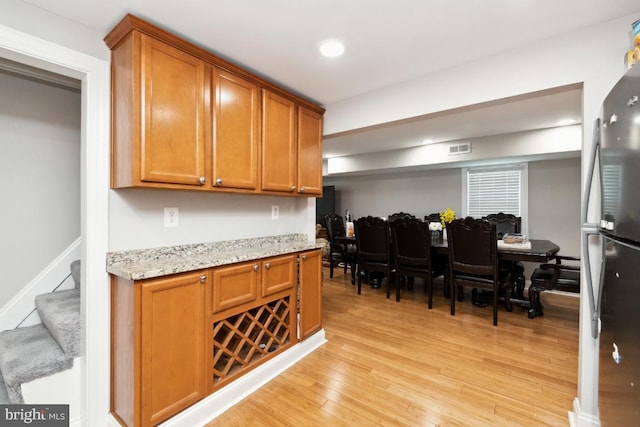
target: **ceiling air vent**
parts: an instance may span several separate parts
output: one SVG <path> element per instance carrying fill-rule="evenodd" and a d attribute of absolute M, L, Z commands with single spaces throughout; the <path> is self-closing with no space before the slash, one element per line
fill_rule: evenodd
<path fill-rule="evenodd" d="M 451 155 L 466 154 L 471 152 L 471 144 L 469 143 L 464 143 L 462 144 L 458 144 L 449 146 L 449 155 Z"/>

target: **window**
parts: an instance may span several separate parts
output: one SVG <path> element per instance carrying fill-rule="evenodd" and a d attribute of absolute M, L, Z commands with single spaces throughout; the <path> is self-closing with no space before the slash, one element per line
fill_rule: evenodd
<path fill-rule="evenodd" d="M 469 168 L 463 169 L 463 211 L 465 216 L 480 218 L 489 214 L 501 212 L 522 217 L 523 228 L 527 223 L 527 199 L 528 169 L 526 164 L 508 165 L 499 167 Z"/>

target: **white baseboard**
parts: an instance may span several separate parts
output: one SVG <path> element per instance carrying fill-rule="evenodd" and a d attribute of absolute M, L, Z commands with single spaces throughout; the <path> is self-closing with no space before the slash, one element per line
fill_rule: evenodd
<path fill-rule="evenodd" d="M 45 293 L 50 292 L 57 286 L 65 281 L 71 273 L 70 268 L 70 264 L 73 260 L 80 259 L 81 237 L 75 241 L 57 257 L 3 307 L 0 310 L 0 331 L 12 329 L 16 328 L 23 320 L 27 319 L 22 326 L 27 326 L 40 323 L 38 316 L 33 316 L 32 312 L 35 307 L 34 301 L 36 296 Z"/>
<path fill-rule="evenodd" d="M 188 426 L 192 427 L 203 426 L 214 419 L 239 402 L 322 345 L 326 342 L 324 328 L 310 337 L 269 361 L 260 366 L 206 398 L 161 424 L 157 427 L 181 427 Z M 110 415 L 108 427 L 123 427 L 114 417 Z"/>
<path fill-rule="evenodd" d="M 568 411 L 569 425 L 572 427 L 601 427 L 599 417 L 588 413 L 584 413 L 581 409 L 580 402 L 578 398 L 576 397 L 573 402 L 573 411 Z"/>

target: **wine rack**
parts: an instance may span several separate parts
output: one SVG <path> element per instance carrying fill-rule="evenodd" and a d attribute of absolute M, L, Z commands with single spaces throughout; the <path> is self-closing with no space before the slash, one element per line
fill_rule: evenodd
<path fill-rule="evenodd" d="M 290 295 L 275 300 L 241 313 L 235 314 L 213 323 L 213 380 L 214 386 L 230 381 L 243 373 L 272 353 L 276 353 L 291 341 L 290 317 L 295 306 L 291 307 Z"/>

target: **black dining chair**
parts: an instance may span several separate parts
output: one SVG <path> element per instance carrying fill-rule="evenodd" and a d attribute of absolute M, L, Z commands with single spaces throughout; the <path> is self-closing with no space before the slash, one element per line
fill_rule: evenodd
<path fill-rule="evenodd" d="M 482 218 L 489 222 L 496 225 L 497 239 L 501 239 L 508 234 L 520 234 L 522 229 L 521 218 L 512 214 L 506 214 L 502 212 L 495 214 L 490 214 Z M 521 300 L 523 297 L 526 281 L 524 273 L 526 271 L 523 263 L 519 261 L 499 261 L 499 267 L 503 270 L 511 270 L 513 285 L 514 283 L 514 292 Z"/>
<path fill-rule="evenodd" d="M 426 287 L 426 291 L 428 295 L 428 309 L 432 308 L 433 293 L 432 280 L 438 272 L 434 271 L 432 267 L 432 261 L 430 248 L 431 244 L 431 235 L 428 228 L 428 224 L 416 218 L 401 218 L 390 223 L 392 241 L 395 276 L 396 301 L 400 301 L 400 277 L 420 277 L 425 279 Z"/>
<path fill-rule="evenodd" d="M 555 290 L 576 293 L 580 293 L 580 258 L 575 256 L 570 256 L 556 255 L 555 259 L 556 263 L 548 263 L 542 264 L 534 270 L 531 276 L 531 283 L 528 290 L 529 304 L 528 318 L 533 318 L 543 315 L 543 307 L 540 301 L 540 293 L 544 291 Z"/>
<path fill-rule="evenodd" d="M 448 224 L 449 276 L 450 287 L 451 315 L 455 315 L 456 289 L 460 287 L 459 292 L 461 292 L 463 286 L 484 289 L 493 291 L 493 325 L 497 326 L 498 293 L 501 289 L 505 289 L 505 305 L 509 311 L 510 303 L 511 286 L 509 274 L 505 272 L 501 272 L 498 266 L 496 226 L 484 220 L 468 217 L 464 219 L 457 219 Z"/>
<path fill-rule="evenodd" d="M 346 231 L 344 222 L 342 217 L 334 213 L 328 213 L 325 217 L 327 232 L 330 248 L 329 262 L 330 274 L 330 278 L 333 278 L 334 272 L 334 268 L 341 263 L 344 265 L 344 272 L 346 275 L 347 268 L 351 268 L 351 283 L 355 284 L 356 258 L 356 246 L 338 241 L 339 237 L 346 237 Z"/>
<path fill-rule="evenodd" d="M 361 283 L 365 274 L 369 275 L 373 272 L 382 273 L 383 277 L 387 277 L 387 288 L 386 293 L 388 299 L 390 295 L 391 260 L 389 246 L 389 229 L 388 222 L 378 217 L 368 216 L 357 219 L 354 223 L 354 228 L 356 239 L 357 263 L 358 267 L 357 278 L 357 293 L 361 295 Z"/>

